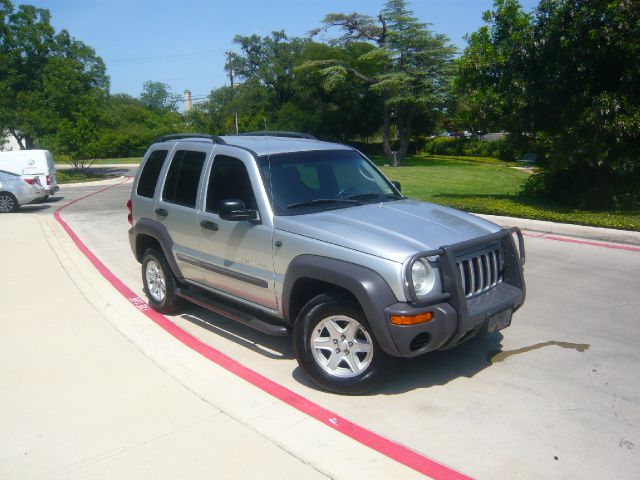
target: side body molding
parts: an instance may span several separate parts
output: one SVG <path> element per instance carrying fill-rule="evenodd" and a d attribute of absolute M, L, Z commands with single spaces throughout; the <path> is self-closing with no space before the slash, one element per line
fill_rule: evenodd
<path fill-rule="evenodd" d="M 377 272 L 356 264 L 317 255 L 303 254 L 293 259 L 289 265 L 284 279 L 282 300 L 284 319 L 291 324 L 295 323 L 295 318 L 291 318 L 291 312 L 298 310 L 291 306 L 296 304 L 296 299 L 291 297 L 295 292 L 296 282 L 301 279 L 312 279 L 328 283 L 344 289 L 352 293 L 360 304 L 381 347 L 388 353 L 396 356 L 400 355 L 391 337 L 388 322 L 385 315 L 385 308 L 399 301 L 385 281 Z"/>
<path fill-rule="evenodd" d="M 142 256 L 144 252 L 138 250 L 138 235 L 147 235 L 157 240 L 170 267 L 175 276 L 180 279 L 184 278 L 177 264 L 173 255 L 173 242 L 169 233 L 163 224 L 154 220 L 145 218 L 141 218 L 130 231 L 130 240 L 132 249 L 138 261 L 142 262 Z"/>

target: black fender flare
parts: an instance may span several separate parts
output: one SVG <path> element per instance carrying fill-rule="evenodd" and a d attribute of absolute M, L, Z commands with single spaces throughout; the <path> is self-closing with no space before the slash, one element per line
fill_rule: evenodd
<path fill-rule="evenodd" d="M 145 252 L 138 254 L 137 245 L 138 235 L 146 235 L 152 237 L 158 242 L 167 261 L 175 277 L 182 280 L 184 278 L 173 255 L 172 246 L 173 248 L 173 242 L 169 233 L 165 226 L 159 222 L 151 219 L 141 218 L 130 231 L 130 239 L 133 252 L 139 262 L 143 260 L 139 257 Z"/>
<path fill-rule="evenodd" d="M 284 318 L 293 324 L 296 319 L 290 318 L 292 300 L 291 296 L 297 281 L 304 278 L 317 280 L 337 286 L 350 292 L 360 304 L 378 342 L 385 352 L 394 356 L 401 356 L 392 339 L 385 312 L 385 308 L 399 301 L 385 280 L 376 272 L 370 269 L 350 262 L 309 254 L 302 254 L 292 260 L 287 269 L 283 286 L 282 302 Z"/>

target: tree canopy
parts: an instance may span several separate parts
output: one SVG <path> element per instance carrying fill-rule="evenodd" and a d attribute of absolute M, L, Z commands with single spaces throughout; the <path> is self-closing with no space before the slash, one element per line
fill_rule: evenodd
<path fill-rule="evenodd" d="M 342 33 L 329 43 L 342 46 L 363 42 L 373 46 L 357 58 L 357 62 L 347 62 L 334 58 L 305 63 L 307 68 L 319 68 L 328 87 L 345 82 L 349 77 L 358 79 L 366 83 L 371 91 L 382 99 L 383 113 L 381 120 L 384 153 L 392 165 L 399 165 L 407 152 L 410 138 L 415 128 L 414 121 L 419 114 L 435 116 L 445 107 L 448 87 L 453 75 L 452 60 L 455 50 L 445 35 L 434 33 L 416 19 L 404 0 L 387 0 L 377 19 L 357 13 L 347 14 L 334 13 L 326 15 L 323 28 L 314 30 L 311 34 L 338 28 Z M 399 144 L 397 152 L 391 149 L 391 123 L 395 123 Z"/>
<path fill-rule="evenodd" d="M 180 95 L 172 93 L 170 87 L 166 83 L 154 81 L 146 81 L 143 85 L 142 92 L 140 95 L 140 102 L 149 109 L 157 113 L 170 112 L 176 112 L 178 109 L 178 103 L 181 99 Z"/>
<path fill-rule="evenodd" d="M 593 208 L 640 203 L 640 91 L 637 87 L 640 74 L 640 5 L 630 0 L 542 0 L 532 14 L 524 13 L 517 0 L 496 0 L 493 9 L 484 15 L 486 25 L 468 37 L 468 45 L 460 61 L 458 88 L 476 122 L 509 131 L 513 135 L 522 134 L 544 157 L 545 171 L 530 180 L 528 187 L 530 193 L 580 201 L 579 206 Z"/>
<path fill-rule="evenodd" d="M 56 33 L 50 22 L 49 11 L 22 4 L 16 10 L 9 0 L 0 0 L 0 131 L 6 130 L 15 136 L 22 148 L 32 148 L 36 139 L 59 134 L 61 129 L 67 131 L 95 125 L 97 114 L 108 92 L 109 81 L 104 64 L 91 47 L 75 39 L 65 30 Z"/>

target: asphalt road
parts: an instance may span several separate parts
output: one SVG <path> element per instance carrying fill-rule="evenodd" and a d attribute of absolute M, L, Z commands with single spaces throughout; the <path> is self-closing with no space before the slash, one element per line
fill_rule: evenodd
<path fill-rule="evenodd" d="M 526 237 L 527 257 L 526 272 L 527 300 L 509 328 L 486 339 L 477 339 L 445 352 L 438 352 L 400 363 L 394 377 L 379 390 L 366 397 L 347 397 L 323 393 L 312 386 L 298 368 L 289 339 L 265 336 L 196 307 L 188 306 L 181 314 L 170 317 L 176 324 L 210 345 L 282 385 L 359 424 L 477 478 L 505 479 L 522 478 L 602 478 L 633 479 L 640 477 L 640 384 L 640 355 L 637 342 L 640 337 L 640 252 L 551 240 L 533 233 Z M 129 249 L 125 205 L 130 193 L 130 182 L 78 202 L 64 211 L 64 218 L 107 267 L 138 294 L 142 295 L 140 268 Z M 24 208 L 42 214 L 50 214 L 59 198 L 62 203 L 99 189 L 89 186 L 63 190 L 53 203 Z"/>

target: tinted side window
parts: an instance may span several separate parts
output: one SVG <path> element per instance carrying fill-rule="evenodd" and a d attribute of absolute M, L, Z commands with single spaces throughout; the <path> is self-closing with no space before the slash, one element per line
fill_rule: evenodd
<path fill-rule="evenodd" d="M 206 152 L 198 152 L 194 151 L 180 150 L 175 153 L 165 181 L 163 196 L 164 201 L 194 208 L 196 204 L 198 186 L 200 177 L 206 156 Z"/>
<path fill-rule="evenodd" d="M 137 194 L 144 197 L 153 198 L 157 181 L 168 152 L 167 150 L 155 150 L 149 156 L 143 168 L 137 188 Z"/>
<path fill-rule="evenodd" d="M 217 155 L 214 160 L 207 191 L 206 210 L 212 212 L 217 212 L 219 203 L 223 200 L 230 199 L 239 199 L 243 201 L 248 209 L 257 209 L 256 203 L 248 173 L 243 163 L 238 159 L 222 155 Z"/>

